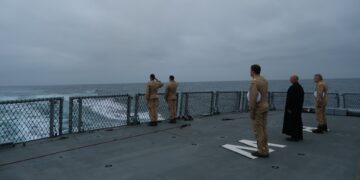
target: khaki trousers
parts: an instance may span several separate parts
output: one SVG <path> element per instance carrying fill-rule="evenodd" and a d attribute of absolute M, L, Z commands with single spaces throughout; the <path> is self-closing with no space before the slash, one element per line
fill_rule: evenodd
<path fill-rule="evenodd" d="M 170 119 L 176 119 L 177 115 L 176 110 L 176 101 L 177 103 L 176 99 L 174 100 L 169 100 L 167 101 L 169 113 L 170 113 Z"/>
<path fill-rule="evenodd" d="M 316 119 L 318 123 L 319 126 L 327 124 L 326 111 L 326 107 L 324 106 L 320 107 L 316 107 L 315 111 L 316 113 Z"/>
<path fill-rule="evenodd" d="M 269 154 L 268 142 L 267 129 L 266 131 L 267 121 L 267 112 L 260 113 L 256 112 L 255 115 L 254 119 L 252 121 L 254 131 L 255 135 L 257 141 L 258 151 L 260 154 L 265 155 Z"/>
<path fill-rule="evenodd" d="M 150 120 L 153 122 L 156 122 L 158 119 L 158 111 L 159 99 L 150 99 L 148 102 L 148 108 Z"/>

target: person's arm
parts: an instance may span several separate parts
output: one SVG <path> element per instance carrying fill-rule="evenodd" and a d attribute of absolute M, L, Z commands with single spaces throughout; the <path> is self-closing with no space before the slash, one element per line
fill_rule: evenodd
<path fill-rule="evenodd" d="M 286 110 L 288 113 L 292 113 L 293 109 L 294 97 L 293 90 L 293 86 L 291 86 L 288 90 L 287 94 L 286 103 Z"/>
<path fill-rule="evenodd" d="M 169 92 L 169 86 L 168 84 L 165 90 L 165 95 L 164 93 L 165 100 L 168 100 Z"/>
<path fill-rule="evenodd" d="M 251 81 L 249 92 L 250 93 L 249 98 L 249 106 L 252 120 L 253 118 L 254 120 L 256 107 L 257 101 L 257 97 L 258 91 L 256 86 L 256 82 L 254 81 L 255 80 Z"/>
<path fill-rule="evenodd" d="M 163 87 L 163 83 L 159 80 L 155 78 L 155 80 L 157 84 L 157 88 L 159 88 Z"/>
<path fill-rule="evenodd" d="M 317 90 L 317 97 L 316 99 L 318 106 L 322 106 L 323 101 L 324 97 L 324 91 L 325 87 L 324 84 L 320 83 L 319 84 Z"/>
<path fill-rule="evenodd" d="M 150 99 L 150 90 L 149 85 L 150 84 L 146 85 L 145 97 L 148 102 Z"/>

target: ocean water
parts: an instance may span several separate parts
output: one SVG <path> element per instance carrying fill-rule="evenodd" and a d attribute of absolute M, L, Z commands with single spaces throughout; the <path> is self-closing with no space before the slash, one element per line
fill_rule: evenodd
<path fill-rule="evenodd" d="M 0 86 L 0 101 L 7 100 L 11 100 L 35 98 L 60 97 L 64 97 L 66 101 L 71 96 L 107 95 L 120 94 L 128 94 L 133 95 L 139 93 L 144 93 L 145 87 L 145 83 L 133 83 L 131 84 L 109 84 L 87 85 L 68 85 L 46 86 L 12 86 L 8 87 L 4 86 Z M 249 85 L 249 81 L 225 81 L 221 82 L 179 82 L 179 91 L 182 92 L 215 91 L 247 91 Z M 326 81 L 329 87 L 329 91 L 335 93 L 360 93 L 360 79 L 331 79 Z M 290 84 L 288 80 L 269 80 L 269 91 L 286 91 Z M 313 92 L 315 87 L 312 80 L 302 80 L 301 82 L 306 92 Z M 160 91 L 163 91 L 163 87 Z"/>

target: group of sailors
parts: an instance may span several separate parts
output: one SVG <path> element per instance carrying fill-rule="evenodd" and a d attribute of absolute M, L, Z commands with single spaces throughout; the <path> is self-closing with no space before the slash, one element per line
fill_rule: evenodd
<path fill-rule="evenodd" d="M 250 85 L 248 94 L 249 110 L 254 132 L 257 142 L 258 151 L 252 153 L 253 156 L 264 158 L 269 157 L 268 139 L 267 132 L 267 117 L 269 109 L 268 98 L 268 82 L 261 74 L 261 69 L 260 65 L 255 64 L 250 67 L 250 75 L 252 78 Z M 304 92 L 303 88 L 299 82 L 299 77 L 293 74 L 290 78 L 291 86 L 288 88 L 286 100 L 282 133 L 283 133 L 289 136 L 286 140 L 296 142 L 303 140 L 303 130 L 302 115 L 304 99 Z M 321 134 L 328 131 L 327 125 L 326 112 L 327 98 L 328 88 L 321 74 L 314 74 L 314 81 L 316 85 L 314 95 L 316 118 L 318 125 L 313 133 Z M 149 126 L 157 126 L 159 99 L 157 92 L 159 88 L 163 87 L 163 83 L 156 78 L 154 74 L 150 74 L 150 80 L 146 87 L 146 96 L 150 119 Z M 170 115 L 170 119 L 169 123 L 176 123 L 177 116 L 176 115 L 177 90 L 178 84 L 175 80 L 175 78 L 172 74 L 169 78 L 169 82 L 166 87 L 164 96 L 167 103 Z"/>

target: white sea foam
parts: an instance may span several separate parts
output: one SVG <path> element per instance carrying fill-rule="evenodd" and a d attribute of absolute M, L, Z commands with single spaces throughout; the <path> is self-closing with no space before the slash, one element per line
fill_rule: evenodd
<path fill-rule="evenodd" d="M 88 107 L 92 111 L 97 113 L 109 119 L 114 120 L 126 120 L 127 109 L 126 105 L 122 104 L 118 102 L 114 101 L 114 99 L 99 99 L 95 101 L 84 101 L 83 103 L 84 107 Z"/>

